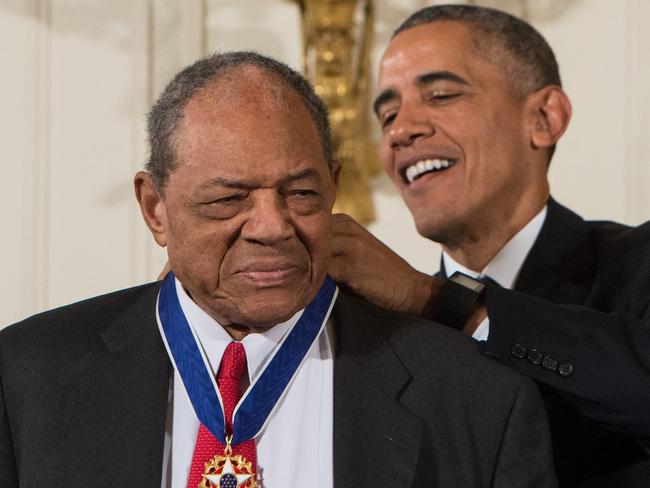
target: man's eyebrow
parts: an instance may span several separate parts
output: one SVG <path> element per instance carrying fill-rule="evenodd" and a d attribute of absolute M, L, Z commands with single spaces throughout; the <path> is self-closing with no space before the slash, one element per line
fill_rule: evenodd
<path fill-rule="evenodd" d="M 441 81 L 449 81 L 465 85 L 471 84 L 466 80 L 460 76 L 452 72 L 448 71 L 432 71 L 420 75 L 416 77 L 416 85 L 420 86 L 429 84 L 434 82 Z"/>
<path fill-rule="evenodd" d="M 415 80 L 415 84 L 420 87 L 426 85 L 439 81 L 449 81 L 465 85 L 471 85 L 468 81 L 462 77 L 450 71 L 431 71 L 417 76 Z M 379 108 L 385 103 L 398 98 L 397 92 L 389 87 L 378 95 L 373 103 L 373 109 L 376 115 L 379 115 Z"/>
<path fill-rule="evenodd" d="M 375 99 L 373 103 L 373 110 L 376 115 L 379 116 L 379 110 L 381 106 L 385 103 L 393 100 L 397 98 L 397 93 L 392 89 L 386 89 L 379 94 Z"/>
<path fill-rule="evenodd" d="M 259 187 L 259 184 L 251 181 L 242 180 L 238 180 L 230 178 L 219 177 L 215 177 L 201 184 L 199 188 L 210 188 L 216 186 L 221 186 L 229 188 L 234 188 L 238 189 L 251 190 Z M 293 181 L 308 178 L 319 178 L 319 174 L 317 170 L 312 168 L 308 168 L 296 173 L 290 174 L 280 179 L 279 185 L 283 185 Z"/>
<path fill-rule="evenodd" d="M 320 174 L 316 169 L 312 168 L 307 168 L 294 174 L 290 174 L 280 180 L 280 186 L 298 180 L 312 178 L 316 179 L 320 179 Z"/>
<path fill-rule="evenodd" d="M 255 187 L 252 183 L 244 181 L 227 178 L 220 177 L 216 177 L 208 180 L 202 183 L 198 188 L 205 189 L 217 186 L 222 186 L 230 188 L 247 189 L 251 189 Z"/>

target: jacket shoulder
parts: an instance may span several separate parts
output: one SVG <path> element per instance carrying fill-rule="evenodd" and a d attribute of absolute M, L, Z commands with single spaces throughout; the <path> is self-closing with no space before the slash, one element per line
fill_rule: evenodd
<path fill-rule="evenodd" d="M 585 224 L 588 230 L 588 239 L 595 245 L 607 252 L 628 252 L 636 250 L 647 249 L 650 242 L 650 221 L 644 223 L 638 226 L 632 226 L 610 221 L 586 221 Z"/>
<path fill-rule="evenodd" d="M 415 376 L 422 375 L 432 380 L 431 384 L 451 384 L 462 381 L 470 390 L 475 386 L 494 384 L 493 388 L 506 388 L 516 392 L 521 384 L 522 376 L 513 370 L 484 355 L 480 350 L 478 342 L 453 329 L 435 322 L 413 315 L 387 310 L 360 299 L 343 294 L 340 298 L 351 323 L 368 327 L 385 339 L 408 371 Z"/>
<path fill-rule="evenodd" d="M 58 347 L 66 347 L 67 344 L 78 343 L 91 335 L 95 336 L 107 326 L 117 320 L 127 312 L 132 313 L 140 308 L 139 305 L 154 304 L 159 287 L 159 282 L 155 282 L 109 293 L 70 304 L 37 314 L 0 330 L 0 352 L 10 353 L 15 347 L 22 349 L 29 344 L 37 345 L 50 351 Z"/>

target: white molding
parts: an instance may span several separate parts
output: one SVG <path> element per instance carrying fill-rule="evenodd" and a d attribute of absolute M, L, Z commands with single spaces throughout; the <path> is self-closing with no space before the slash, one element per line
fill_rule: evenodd
<path fill-rule="evenodd" d="M 626 211 L 626 222 L 639 223 L 650 219 L 650 140 L 647 134 L 650 127 L 650 67 L 650 59 L 647 48 L 650 44 L 650 30 L 647 25 L 650 18 L 650 2 L 643 0 L 629 0 L 625 3 L 626 9 L 625 50 L 626 70 L 625 77 L 627 89 L 625 95 L 625 144 L 622 152 L 624 159 L 622 165 L 627 174 Z"/>
<path fill-rule="evenodd" d="M 30 94 L 26 101 L 31 112 L 32 140 L 28 140 L 29 147 L 24 152 L 29 155 L 29 177 L 25 178 L 25 208 L 31 209 L 31 227 L 25 226 L 27 235 L 24 239 L 27 249 L 27 273 L 28 278 L 25 282 L 25 310 L 41 310 L 49 307 L 50 263 L 49 239 L 50 235 L 50 181 L 51 61 L 51 0 L 32 0 L 27 3 L 26 13 L 34 19 L 33 39 L 31 45 L 33 49 L 33 58 L 26 63 L 26 80 L 32 80 L 26 92 Z"/>
<path fill-rule="evenodd" d="M 153 102 L 173 76 L 183 67 L 195 61 L 204 54 L 207 42 L 204 19 L 208 17 L 207 6 L 203 1 L 181 2 L 174 0 L 150 0 L 152 12 L 151 53 L 153 57 L 151 61 L 153 81 Z"/>

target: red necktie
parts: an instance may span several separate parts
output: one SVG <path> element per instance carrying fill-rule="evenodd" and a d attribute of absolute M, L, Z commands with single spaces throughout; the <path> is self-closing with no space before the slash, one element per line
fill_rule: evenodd
<path fill-rule="evenodd" d="M 232 417 L 233 411 L 241 396 L 241 376 L 246 373 L 246 354 L 243 344 L 236 342 L 231 342 L 227 347 L 222 358 L 217 378 L 217 382 L 223 403 L 227 433 L 232 434 Z M 198 433 L 187 488 L 197 488 L 202 479 L 205 464 L 216 455 L 222 455 L 225 448 L 202 423 Z M 253 472 L 256 472 L 256 453 L 255 442 L 251 439 L 231 447 L 234 455 L 240 455 L 252 463 Z M 244 486 L 249 486 L 247 482 Z"/>

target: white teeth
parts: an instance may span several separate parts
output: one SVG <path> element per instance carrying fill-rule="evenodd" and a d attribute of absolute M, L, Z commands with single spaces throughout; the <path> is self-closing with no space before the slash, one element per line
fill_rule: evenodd
<path fill-rule="evenodd" d="M 416 179 L 423 174 L 431 171 L 445 169 L 454 165 L 454 161 L 447 159 L 425 159 L 413 164 L 406 169 L 405 175 L 409 183 L 413 182 Z"/>
<path fill-rule="evenodd" d="M 409 183 L 411 183 L 415 178 L 418 174 L 418 170 L 415 166 L 411 166 L 407 168 L 406 173 L 406 177 Z"/>

